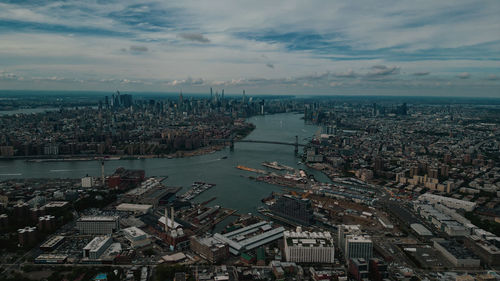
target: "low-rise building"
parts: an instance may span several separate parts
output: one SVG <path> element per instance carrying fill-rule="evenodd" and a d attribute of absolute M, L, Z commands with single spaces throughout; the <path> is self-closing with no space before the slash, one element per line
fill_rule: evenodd
<path fill-rule="evenodd" d="M 194 236 L 190 238 L 190 246 L 191 250 L 195 252 L 205 259 L 213 263 L 217 263 L 223 261 L 229 257 L 229 248 L 228 244 L 220 241 L 210 236 L 206 237 L 198 237 Z"/>
<path fill-rule="evenodd" d="M 138 228 L 134 226 L 131 227 L 123 229 L 124 235 L 125 233 L 125 238 L 130 242 L 132 247 L 135 248 L 142 247 L 151 244 L 151 241 L 149 237 L 145 232 Z"/>
<path fill-rule="evenodd" d="M 229 252 L 237 256 L 243 252 L 254 249 L 283 237 L 284 227 L 273 228 L 270 223 L 266 221 L 262 221 L 233 231 L 228 233 L 223 234 L 215 233 L 214 238 L 229 245 Z"/>
<path fill-rule="evenodd" d="M 444 240 L 434 240 L 434 248 L 444 255 L 454 266 L 459 267 L 480 267 L 480 259 L 474 254 L 457 242 L 452 240 L 448 241 Z"/>
<path fill-rule="evenodd" d="M 78 219 L 76 223 L 76 227 L 81 234 L 111 234 L 118 230 L 119 230 L 119 217 L 115 216 L 85 216 Z"/>

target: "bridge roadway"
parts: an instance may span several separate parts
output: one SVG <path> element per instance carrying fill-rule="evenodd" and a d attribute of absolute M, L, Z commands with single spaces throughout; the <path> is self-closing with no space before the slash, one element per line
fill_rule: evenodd
<path fill-rule="evenodd" d="M 274 144 L 283 145 L 298 146 L 305 147 L 306 145 L 307 144 L 303 144 L 291 142 L 269 141 L 263 140 L 247 140 L 241 139 L 243 140 L 224 139 L 212 139 L 209 141 L 228 142 L 234 142 L 251 143 L 255 143 Z"/>

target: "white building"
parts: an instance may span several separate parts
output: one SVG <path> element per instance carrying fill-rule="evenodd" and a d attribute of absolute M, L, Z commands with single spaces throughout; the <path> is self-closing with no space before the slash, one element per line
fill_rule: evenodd
<path fill-rule="evenodd" d="M 117 206 L 116 205 L 116 210 L 119 211 L 123 211 L 132 212 L 138 214 L 145 214 L 149 212 L 151 212 L 153 206 L 152 205 L 144 204 L 136 204 L 126 203 L 122 203 Z"/>
<path fill-rule="evenodd" d="M 287 262 L 324 263 L 334 263 L 334 252 L 335 248 L 331 234 L 328 232 L 302 232 L 299 227 L 297 232 L 285 231 L 284 234 L 285 257 Z"/>
<path fill-rule="evenodd" d="M 83 188 L 91 188 L 95 186 L 96 186 L 95 181 L 93 177 L 87 176 L 88 177 L 83 177 L 81 180 L 81 184 Z"/>
<path fill-rule="evenodd" d="M 145 232 L 138 228 L 134 226 L 131 227 L 123 229 L 126 239 L 130 242 L 132 247 L 135 248 L 142 247 L 150 244 L 151 242 L 150 238 L 148 236 Z"/>
<path fill-rule="evenodd" d="M 424 194 L 420 195 L 418 199 L 421 201 L 427 201 L 431 203 L 440 203 L 450 208 L 457 209 L 464 209 L 464 210 L 469 212 L 474 210 L 476 206 L 476 203 L 468 201 L 447 197 L 426 193 Z"/>
<path fill-rule="evenodd" d="M 346 237 L 349 235 L 361 235 L 362 233 L 360 226 L 361 225 L 339 225 L 338 228 L 338 244 L 343 253 L 345 253 Z"/>
<path fill-rule="evenodd" d="M 86 245 L 83 249 L 83 257 L 89 259 L 93 260 L 97 260 L 111 244 L 112 242 L 112 238 L 108 236 L 97 236 Z"/>
<path fill-rule="evenodd" d="M 76 224 L 76 228 L 79 230 L 80 234 L 111 234 L 119 229 L 119 217 L 115 216 L 83 216 L 77 220 Z"/>

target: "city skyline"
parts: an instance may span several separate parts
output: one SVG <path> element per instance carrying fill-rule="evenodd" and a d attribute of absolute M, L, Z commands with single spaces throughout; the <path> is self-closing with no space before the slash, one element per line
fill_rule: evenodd
<path fill-rule="evenodd" d="M 20 2 L 0 0 L 0 62 L 0 90 L 62 90 L 179 92 L 204 93 L 210 87 L 225 89 L 227 93 L 239 93 L 244 89 L 253 94 L 453 96 L 499 97 L 500 84 L 500 21 L 498 17 L 500 6 L 497 1 L 448 1 L 419 3 L 386 1 L 378 6 L 368 2 L 347 3 L 319 1 L 304 3 L 294 1 L 250 4 L 227 1 L 200 3 L 188 1 L 169 3 L 150 1 L 138 4 L 133 1 L 50 1 L 46 3 L 29 0 Z"/>

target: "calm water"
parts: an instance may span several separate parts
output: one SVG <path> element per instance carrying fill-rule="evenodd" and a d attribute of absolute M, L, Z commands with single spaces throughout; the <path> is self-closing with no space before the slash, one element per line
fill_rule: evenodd
<path fill-rule="evenodd" d="M 165 183 L 170 186 L 182 186 L 188 189 L 194 181 L 202 181 L 216 184 L 215 187 L 205 192 L 194 200 L 200 202 L 217 197 L 210 205 L 218 204 L 225 207 L 237 209 L 240 213 L 255 212 L 262 198 L 267 196 L 273 191 L 281 191 L 281 187 L 254 181 L 242 176 L 255 175 L 255 174 L 236 169 L 237 164 L 255 168 L 264 169 L 261 165 L 261 161 L 274 161 L 294 167 L 307 168 L 296 163 L 301 159 L 295 157 L 293 146 L 249 143 L 235 143 L 235 148 L 232 153 L 228 148 L 211 154 L 186 158 L 169 159 L 119 160 L 105 162 L 105 174 L 111 174 L 116 168 L 121 167 L 133 169 L 144 169 L 147 176 L 169 176 Z M 0 180 L 11 178 L 42 178 L 46 177 L 59 178 L 78 178 L 87 175 L 100 176 L 100 164 L 96 161 L 50 162 L 37 163 L 20 160 L 11 160 L 9 161 L 0 161 Z M 260 116 L 253 117 L 248 120 L 256 125 L 256 129 L 246 138 L 256 140 L 269 140 L 294 142 L 295 135 L 299 135 L 299 142 L 305 143 L 304 138 L 308 138 L 315 134 L 318 128 L 317 126 L 307 125 L 300 119 L 301 115 L 293 114 L 276 114 L 278 115 Z M 318 171 L 305 169 L 321 181 L 328 181 L 327 177 Z M 226 155 L 228 159 L 220 159 Z"/>

